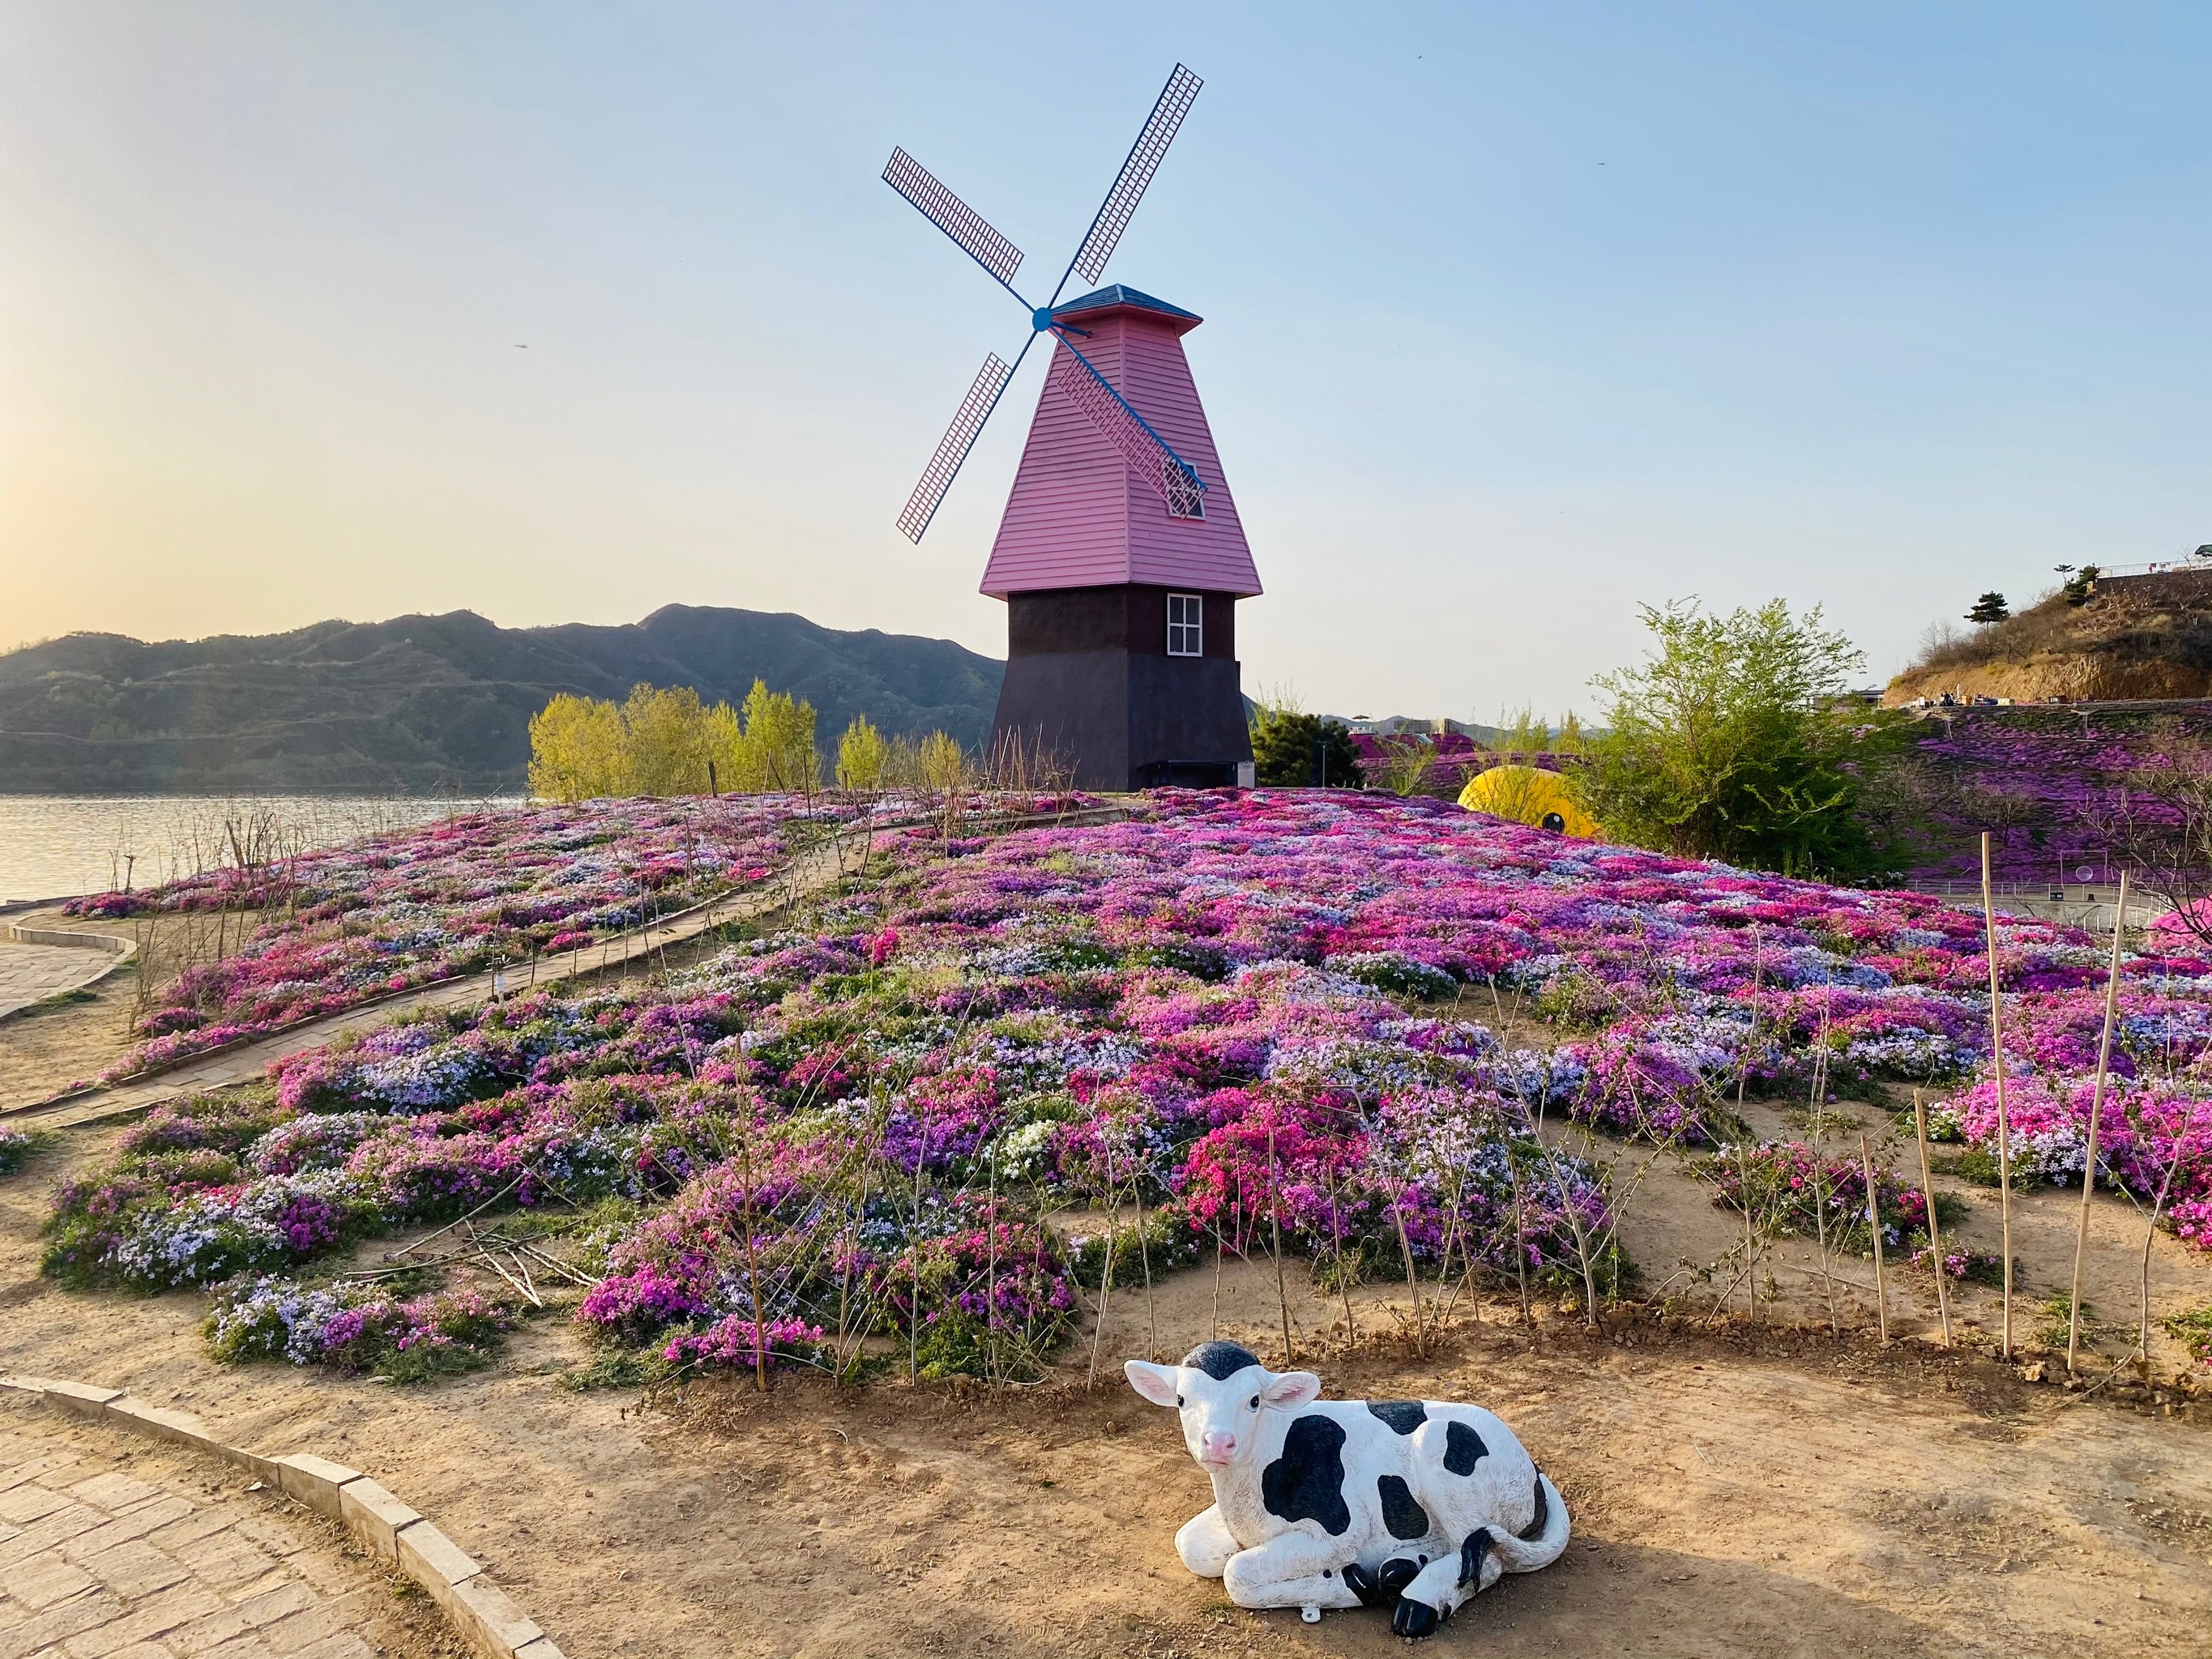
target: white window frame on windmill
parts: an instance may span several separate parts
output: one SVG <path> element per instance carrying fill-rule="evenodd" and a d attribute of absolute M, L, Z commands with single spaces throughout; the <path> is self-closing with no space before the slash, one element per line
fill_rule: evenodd
<path fill-rule="evenodd" d="M 1167 596 L 1167 654 L 1173 657 L 1195 658 L 1203 656 L 1203 595 L 1170 592 Z"/>

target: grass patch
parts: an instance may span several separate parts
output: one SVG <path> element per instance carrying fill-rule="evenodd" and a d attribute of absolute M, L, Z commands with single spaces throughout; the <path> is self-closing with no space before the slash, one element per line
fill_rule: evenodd
<path fill-rule="evenodd" d="M 2192 1358 L 2201 1364 L 2212 1365 L 2212 1304 L 2197 1309 L 2164 1317 L 2160 1322 L 2161 1328 L 2170 1335 L 2185 1343 Z"/>
<path fill-rule="evenodd" d="M 77 987 L 53 993 L 17 1011 L 16 1018 L 33 1018 L 57 1012 L 96 1000 L 98 994 L 89 987 Z"/>
<path fill-rule="evenodd" d="M 34 1129 L 24 1130 L 0 1127 L 0 1176 L 12 1175 L 24 1167 L 33 1155 L 51 1143 L 54 1138 L 52 1131 Z"/>

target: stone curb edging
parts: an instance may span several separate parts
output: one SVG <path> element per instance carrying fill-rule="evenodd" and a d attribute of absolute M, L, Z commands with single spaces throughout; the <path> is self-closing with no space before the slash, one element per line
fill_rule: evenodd
<path fill-rule="evenodd" d="M 0 1390 L 27 1395 L 80 1417 L 106 1421 L 138 1434 L 211 1455 L 250 1472 L 272 1489 L 343 1527 L 368 1553 L 413 1581 L 430 1596 L 460 1639 L 482 1659 L 565 1659 L 561 1650 L 505 1593 L 483 1577 L 482 1568 L 432 1523 L 374 1480 L 343 1465 L 304 1452 L 275 1458 L 221 1442 L 197 1416 L 141 1401 L 119 1390 L 53 1379 L 0 1375 Z"/>
<path fill-rule="evenodd" d="M 111 958 L 99 971 L 66 988 L 73 993 L 97 983 L 129 964 L 139 952 L 137 941 L 115 935 L 92 932 L 28 927 L 15 924 L 0 924 L 0 938 L 15 944 L 95 951 L 106 953 Z M 26 1004 L 0 1014 L 4 1019 L 34 1004 Z"/>
<path fill-rule="evenodd" d="M 9 924 L 6 930 L 11 942 L 59 947 L 96 950 L 124 957 L 136 954 L 137 942 L 117 935 L 88 931 L 27 927 L 19 924 Z"/>

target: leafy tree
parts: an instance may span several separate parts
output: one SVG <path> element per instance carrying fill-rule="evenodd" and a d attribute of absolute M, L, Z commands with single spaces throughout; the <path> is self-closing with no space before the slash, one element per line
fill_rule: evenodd
<path fill-rule="evenodd" d="M 855 791 L 868 791 L 882 786 L 889 750 L 882 734 L 864 715 L 856 715 L 840 739 L 836 776 L 840 788 Z"/>
<path fill-rule="evenodd" d="M 743 746 L 738 759 L 743 787 L 752 790 L 780 791 L 811 789 L 819 786 L 819 762 L 815 745 L 816 713 L 810 702 L 794 700 L 788 693 L 773 692 L 757 678 L 744 702 L 743 711 Z"/>
<path fill-rule="evenodd" d="M 1249 732 L 1255 764 L 1255 781 L 1262 786 L 1285 787 L 1312 786 L 1358 787 L 1364 786 L 1358 752 L 1352 742 L 1349 728 L 1341 721 L 1306 714 L 1284 702 L 1259 706 Z"/>
<path fill-rule="evenodd" d="M 1855 813 L 1865 767 L 1898 747 L 1891 721 L 1838 701 L 1863 658 L 1844 636 L 1825 629 L 1818 605 L 1796 618 L 1779 599 L 1755 610 L 1710 615 L 1692 601 L 1642 610 L 1654 644 L 1646 661 L 1593 682 L 1607 700 L 1605 733 L 1588 741 L 1588 762 L 1571 775 L 1576 793 L 1613 838 L 1680 855 L 1712 858 L 1756 868 L 1851 878 L 1885 873 L 1893 860 Z"/>
<path fill-rule="evenodd" d="M 819 763 L 814 747 L 816 714 L 811 704 L 769 690 L 757 679 L 741 714 L 723 702 L 707 708 L 690 687 L 659 689 L 641 682 L 622 704 L 565 695 L 556 696 L 531 722 L 530 789 L 542 799 L 574 800 L 614 795 L 672 795 L 704 793 L 717 783 L 732 791 L 806 790 L 817 787 Z"/>
<path fill-rule="evenodd" d="M 2010 614 L 2005 596 L 2001 592 L 1990 591 L 1980 595 L 1966 615 L 1966 620 L 1979 624 L 1989 624 L 2008 620 Z"/>
<path fill-rule="evenodd" d="M 2084 565 L 2071 574 L 2063 586 L 2062 591 L 2068 605 L 2077 607 L 2084 605 L 2094 597 L 2095 584 L 2102 573 L 2099 565 Z M 2062 570 L 2072 568 L 2062 567 Z"/>
<path fill-rule="evenodd" d="M 621 710 L 628 763 L 627 793 L 652 796 L 671 796 L 702 792 L 708 785 L 708 763 L 712 757 L 707 714 L 696 690 L 689 687 L 658 689 L 643 683 L 635 686 Z"/>
<path fill-rule="evenodd" d="M 628 790 L 628 761 L 620 708 L 614 703 L 562 693 L 555 697 L 529 721 L 532 756 L 528 769 L 528 788 L 533 796 L 550 800 L 574 801 L 623 794 Z"/>
<path fill-rule="evenodd" d="M 930 791 L 943 793 L 960 787 L 967 775 L 967 758 L 958 742 L 942 731 L 933 730 L 921 741 L 918 755 L 918 769 L 921 783 Z"/>

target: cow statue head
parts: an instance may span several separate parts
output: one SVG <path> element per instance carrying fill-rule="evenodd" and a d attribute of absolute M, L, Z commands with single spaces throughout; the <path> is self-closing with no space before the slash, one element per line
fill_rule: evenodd
<path fill-rule="evenodd" d="M 1177 1409 L 1188 1449 L 1200 1465 L 1210 1473 L 1228 1470 L 1250 1454 L 1259 1439 L 1256 1431 L 1262 1411 L 1294 1410 L 1310 1403 L 1321 1394 L 1321 1378 L 1310 1371 L 1271 1372 L 1249 1351 L 1232 1342 L 1210 1341 L 1193 1350 L 1178 1366 L 1131 1360 L 1124 1367 L 1131 1384 L 1140 1395 L 1156 1404 Z"/>

